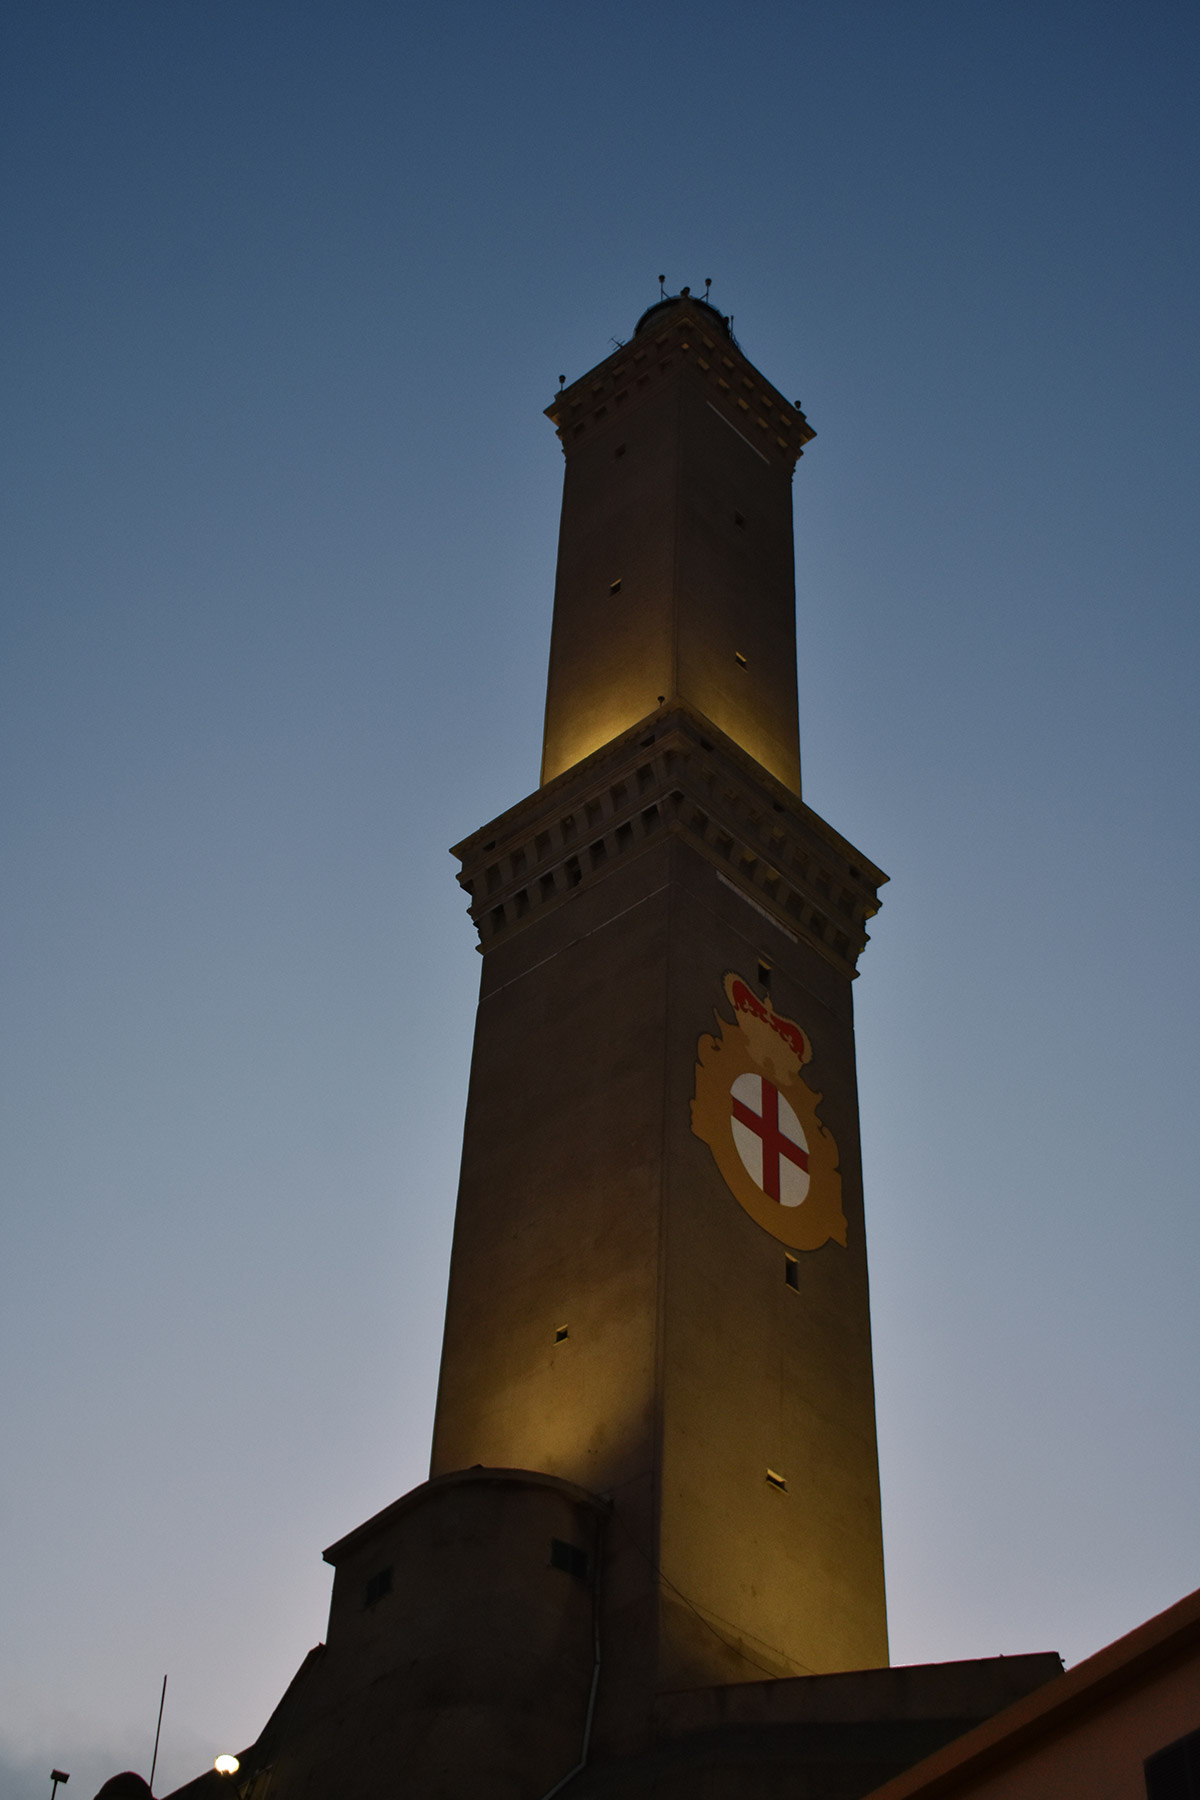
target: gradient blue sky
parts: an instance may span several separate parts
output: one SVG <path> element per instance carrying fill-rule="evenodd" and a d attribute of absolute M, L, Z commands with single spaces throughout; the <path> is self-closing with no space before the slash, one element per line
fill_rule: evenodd
<path fill-rule="evenodd" d="M 0 1785 L 17 1800 L 45 1796 L 53 1762 L 85 1799 L 117 1767 L 148 1768 L 161 1674 L 170 1671 L 158 1790 L 251 1739 L 325 1621 L 324 1546 L 425 1475 L 478 960 L 447 847 L 536 782 L 562 456 L 542 411 L 558 383 L 599 362 L 659 290 L 708 277 L 751 359 L 805 407 L 819 434 L 796 476 L 805 797 L 893 876 L 857 991 L 893 1656 L 900 1662 L 1057 1647 L 1074 1661 L 1197 1585 L 1199 1331 L 1196 580 L 1199 13 L 1190 0 L 896 0 L 420 7 L 369 0 L 9 0 L 3 25 L 4 453 L 4 1221 Z"/>

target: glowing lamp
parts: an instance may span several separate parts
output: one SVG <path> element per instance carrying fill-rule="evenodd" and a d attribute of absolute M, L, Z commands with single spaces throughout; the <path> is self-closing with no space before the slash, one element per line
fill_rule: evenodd
<path fill-rule="evenodd" d="M 222 1775 L 234 1775 L 240 1767 L 239 1759 L 231 1755 L 223 1754 L 216 1757 L 213 1768 Z"/>

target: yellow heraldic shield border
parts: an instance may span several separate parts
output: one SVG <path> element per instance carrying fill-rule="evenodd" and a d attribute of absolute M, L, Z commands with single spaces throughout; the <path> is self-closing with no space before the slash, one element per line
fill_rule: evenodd
<path fill-rule="evenodd" d="M 793 1021 L 775 1013 L 769 998 L 761 1000 L 741 977 L 731 971 L 724 976 L 724 992 L 735 1014 L 732 1025 L 716 1012 L 720 1037 L 704 1034 L 698 1039 L 695 1092 L 691 1105 L 692 1132 L 708 1146 L 727 1186 L 750 1217 L 778 1240 L 794 1249 L 815 1250 L 832 1240 L 845 1247 L 847 1227 L 843 1209 L 837 1143 L 817 1115 L 822 1096 L 801 1079 L 800 1070 L 812 1057 L 811 1043 L 806 1033 Z M 795 1113 L 807 1139 L 809 1186 L 800 1205 L 785 1207 L 758 1186 L 742 1161 L 733 1136 L 733 1086 L 740 1076 L 750 1073 L 770 1080 Z"/>

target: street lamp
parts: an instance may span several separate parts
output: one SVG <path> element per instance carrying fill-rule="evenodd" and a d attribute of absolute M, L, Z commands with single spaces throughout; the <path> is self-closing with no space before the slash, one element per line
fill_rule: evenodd
<path fill-rule="evenodd" d="M 58 1784 L 66 1784 L 69 1780 L 69 1773 L 55 1769 L 51 1771 L 52 1783 L 52 1800 L 54 1800 L 57 1790 Z"/>
<path fill-rule="evenodd" d="M 241 1766 L 237 1757 L 227 1754 L 221 1754 L 214 1760 L 214 1769 L 221 1775 L 234 1775 Z"/>

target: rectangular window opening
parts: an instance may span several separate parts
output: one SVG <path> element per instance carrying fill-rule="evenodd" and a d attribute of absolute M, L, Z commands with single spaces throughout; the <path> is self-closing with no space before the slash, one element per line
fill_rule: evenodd
<path fill-rule="evenodd" d="M 757 977 L 760 986 L 766 991 L 770 991 L 771 975 L 772 971 L 771 964 L 759 959 Z"/>
<path fill-rule="evenodd" d="M 1146 1758 L 1143 1766 L 1147 1800 L 1195 1800 L 1200 1794 L 1200 1730 L 1196 1730 Z"/>
<path fill-rule="evenodd" d="M 582 879 L 582 871 L 578 858 L 573 856 L 567 860 L 564 866 L 566 872 L 568 883 L 572 887 L 578 885 Z"/>
<path fill-rule="evenodd" d="M 787 1493 L 787 1482 L 784 1476 L 775 1470 L 768 1468 L 766 1472 L 766 1480 L 768 1485 L 781 1492 Z"/>
<path fill-rule="evenodd" d="M 799 1291 L 798 1264 L 796 1257 L 788 1255 L 785 1258 L 785 1284 L 791 1291 Z"/>
<path fill-rule="evenodd" d="M 735 651 L 735 659 L 739 665 L 744 668 L 747 666 L 747 660 L 744 654 Z"/>
<path fill-rule="evenodd" d="M 613 596 L 621 590 L 622 582 L 620 578 L 618 578 L 610 583 L 609 591 Z"/>
<path fill-rule="evenodd" d="M 589 851 L 590 860 L 593 868 L 598 868 L 607 859 L 607 848 L 602 838 L 591 845 Z"/>
<path fill-rule="evenodd" d="M 566 1340 L 569 1336 L 569 1327 L 566 1325 L 561 1325 L 556 1330 L 554 1336 L 554 1341 L 556 1344 Z"/>
<path fill-rule="evenodd" d="M 390 1565 L 371 1576 L 366 1582 L 364 1590 L 364 1607 L 371 1608 L 393 1590 L 393 1569 Z"/>
<path fill-rule="evenodd" d="M 556 886 L 554 873 L 546 873 L 540 879 L 540 885 L 541 897 L 543 902 L 553 896 Z"/>
<path fill-rule="evenodd" d="M 551 1541 L 550 1552 L 550 1566 L 566 1573 L 580 1580 L 586 1580 L 588 1575 L 589 1559 L 587 1553 L 582 1548 L 554 1537 Z"/>

